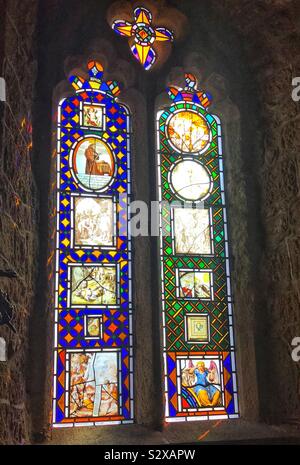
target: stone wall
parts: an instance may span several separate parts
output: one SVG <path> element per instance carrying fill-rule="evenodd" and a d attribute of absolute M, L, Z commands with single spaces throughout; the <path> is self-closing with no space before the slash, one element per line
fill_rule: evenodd
<path fill-rule="evenodd" d="M 8 351 L 8 363 L 0 363 L 0 444 L 23 444 L 29 442 L 30 426 L 28 419 L 26 386 L 27 364 L 27 352 L 29 340 L 29 321 L 33 306 L 35 279 L 35 270 L 37 241 L 36 226 L 36 198 L 32 170 L 32 134 L 31 113 L 36 70 L 36 65 L 33 55 L 33 38 L 35 23 L 36 0 L 11 0 L 7 2 L 2 2 L 0 14 L 2 18 L 0 55 L 1 75 L 5 78 L 7 85 L 7 103 L 1 103 L 0 140 L 0 258 L 0 270 L 8 269 L 15 272 L 16 278 L 8 278 L 0 277 L 0 288 L 8 294 L 9 298 L 15 306 L 15 313 L 12 322 L 16 330 L 16 334 L 6 327 L 0 327 L 0 336 L 6 340 Z"/>
<path fill-rule="evenodd" d="M 256 280 L 260 303 L 259 311 L 256 315 L 255 329 L 259 343 L 257 350 L 257 362 L 261 383 L 265 386 L 260 391 L 260 411 L 263 419 L 270 422 L 291 422 L 300 417 L 300 365 L 291 360 L 291 340 L 300 334 L 300 237 L 300 223 L 299 219 L 300 203 L 299 155 L 300 151 L 300 105 L 291 99 L 292 77 L 300 76 L 300 5 L 298 0 L 265 0 L 261 1 L 245 0 L 218 0 L 212 3 L 220 14 L 227 16 L 229 25 L 239 34 L 254 85 L 259 96 L 260 110 L 258 117 L 261 126 L 259 130 L 262 140 L 258 152 L 257 177 L 260 187 L 260 203 L 257 207 L 257 213 L 263 227 L 262 252 L 256 263 Z"/>

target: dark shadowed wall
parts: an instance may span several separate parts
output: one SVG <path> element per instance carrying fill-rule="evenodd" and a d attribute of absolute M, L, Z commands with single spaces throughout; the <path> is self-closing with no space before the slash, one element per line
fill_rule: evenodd
<path fill-rule="evenodd" d="M 8 363 L 0 363 L 0 444 L 22 444 L 30 441 L 30 408 L 26 384 L 26 378 L 28 374 L 28 349 L 30 345 L 29 323 L 34 303 L 37 254 L 39 243 L 37 228 L 38 201 L 32 169 L 33 158 L 32 151 L 32 110 L 36 71 L 35 51 L 36 45 L 34 37 L 37 2 L 32 0 L 16 1 L 1 2 L 0 54 L 1 76 L 6 79 L 7 103 L 0 103 L 0 143 L 0 271 L 10 270 L 16 274 L 15 278 L 0 277 L 0 289 L 7 293 L 10 301 L 15 305 L 13 324 L 16 330 L 16 334 L 6 327 L 0 327 L 0 336 L 6 340 L 8 352 Z"/>

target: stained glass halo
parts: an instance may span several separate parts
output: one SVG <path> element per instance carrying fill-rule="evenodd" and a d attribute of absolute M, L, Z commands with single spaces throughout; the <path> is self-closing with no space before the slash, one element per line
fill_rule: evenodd
<path fill-rule="evenodd" d="M 116 171 L 116 161 L 113 149 L 110 146 L 107 142 L 100 137 L 94 134 L 90 134 L 83 137 L 79 138 L 73 146 L 70 151 L 69 160 L 69 164 L 72 174 L 77 181 L 79 185 L 84 191 L 91 192 L 106 192 L 113 183 L 115 179 Z M 92 182 L 92 173 L 86 173 L 85 177 L 81 177 L 80 174 L 76 168 L 76 157 L 78 157 L 79 151 L 81 147 L 86 143 L 86 142 L 92 145 L 98 144 L 100 147 L 102 146 L 106 152 L 105 154 L 110 160 L 111 171 L 104 174 L 104 178 L 102 183 L 96 186 Z M 101 154 L 97 153 L 98 159 L 97 161 L 101 163 Z"/>
<path fill-rule="evenodd" d="M 171 114 L 166 122 L 165 132 L 170 144 L 175 151 L 179 153 L 187 153 L 197 155 L 203 154 L 208 148 L 212 140 L 212 134 L 210 126 L 205 117 L 197 111 L 190 109 L 179 109 Z"/>
<path fill-rule="evenodd" d="M 213 187 L 213 183 L 212 178 L 207 168 L 203 164 L 191 157 L 185 157 L 175 162 L 170 168 L 168 175 L 168 182 L 175 196 L 181 200 L 197 203 L 206 200 L 211 194 Z"/>

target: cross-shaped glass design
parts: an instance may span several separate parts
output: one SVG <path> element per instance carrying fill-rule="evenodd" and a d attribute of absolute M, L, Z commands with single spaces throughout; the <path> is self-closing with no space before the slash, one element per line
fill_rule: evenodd
<path fill-rule="evenodd" d="M 120 35 L 131 38 L 135 41 L 132 46 L 132 39 L 129 43 L 132 52 L 135 58 L 143 65 L 145 70 L 149 70 L 155 62 L 158 56 L 152 46 L 157 41 L 168 41 L 172 42 L 174 39 L 173 33 L 166 28 L 159 27 L 155 29 L 152 25 L 152 15 L 150 11 L 145 8 L 137 7 L 134 11 L 134 15 L 135 21 L 132 23 L 122 20 L 117 20 L 113 22 L 112 27 L 115 32 Z"/>

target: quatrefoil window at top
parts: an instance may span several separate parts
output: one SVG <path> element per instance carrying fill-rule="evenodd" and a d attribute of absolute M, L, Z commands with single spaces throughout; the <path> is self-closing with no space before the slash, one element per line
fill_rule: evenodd
<path fill-rule="evenodd" d="M 161 42 L 166 41 L 172 42 L 174 40 L 174 36 L 172 32 L 166 28 L 160 27 L 156 28 L 152 26 L 152 15 L 150 11 L 142 7 L 137 7 L 134 11 L 134 15 L 135 21 L 132 23 L 122 20 L 117 20 L 113 22 L 112 29 L 118 34 L 122 36 L 129 37 L 134 39 L 134 44 L 129 46 L 133 55 L 143 66 L 145 70 L 149 70 L 155 62 L 158 56 L 152 46 L 157 41 Z"/>

